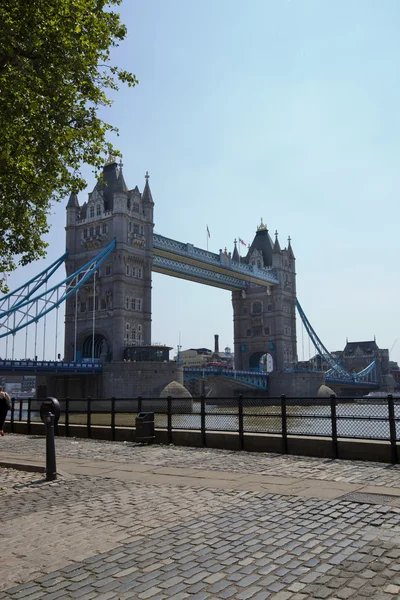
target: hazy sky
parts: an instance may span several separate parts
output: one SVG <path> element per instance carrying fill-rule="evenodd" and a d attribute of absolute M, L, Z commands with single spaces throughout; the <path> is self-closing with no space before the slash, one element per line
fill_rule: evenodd
<path fill-rule="evenodd" d="M 211 233 L 210 250 L 233 249 L 233 239 L 239 236 L 250 244 L 262 216 L 272 234 L 277 228 L 282 247 L 290 234 L 297 261 L 297 288 L 299 300 L 312 324 L 330 351 L 343 348 L 347 337 L 351 341 L 377 338 L 378 346 L 390 349 L 399 335 L 398 306 L 400 297 L 398 220 L 400 128 L 400 93 L 398 59 L 400 52 L 400 7 L 398 1 L 338 0 L 248 0 L 148 0 L 144 2 L 125 0 L 120 10 L 130 34 L 114 55 L 120 66 L 135 72 L 141 84 L 135 89 L 121 89 L 104 117 L 121 129 L 117 143 L 122 152 L 127 186 L 143 188 L 145 170 L 149 171 L 155 207 L 155 232 L 205 248 L 207 223 Z M 180 331 L 182 347 L 213 346 L 213 333 L 220 333 L 220 346 L 232 346 L 233 330 L 230 292 L 155 274 L 153 278 L 153 341 L 177 346 Z M 64 251 L 65 203 L 53 209 L 48 263 Z M 44 261 L 21 270 L 10 278 L 10 286 L 43 269 Z M 298 354 L 302 360 L 302 326 L 297 320 Z M 400 339 L 391 356 L 400 361 Z M 94 187 L 94 178 L 88 170 L 88 189 Z"/>

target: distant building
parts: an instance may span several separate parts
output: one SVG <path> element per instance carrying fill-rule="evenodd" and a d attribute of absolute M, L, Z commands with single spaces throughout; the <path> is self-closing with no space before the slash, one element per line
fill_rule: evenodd
<path fill-rule="evenodd" d="M 205 367 L 207 363 L 213 354 L 211 350 L 206 348 L 192 348 L 185 350 L 181 351 L 175 358 L 177 360 L 185 367 L 200 368 Z"/>
<path fill-rule="evenodd" d="M 390 365 L 398 365 L 389 361 L 389 349 L 379 349 L 375 339 L 370 341 L 361 341 L 351 342 L 347 341 L 344 350 L 335 351 L 330 353 L 336 361 L 348 371 L 358 373 L 366 368 L 374 361 L 376 361 L 376 370 L 377 380 L 382 382 L 393 374 L 394 370 Z M 327 371 L 330 367 L 319 354 L 311 358 L 309 362 L 314 369 Z M 400 382 L 400 371 L 398 371 L 399 375 Z"/>

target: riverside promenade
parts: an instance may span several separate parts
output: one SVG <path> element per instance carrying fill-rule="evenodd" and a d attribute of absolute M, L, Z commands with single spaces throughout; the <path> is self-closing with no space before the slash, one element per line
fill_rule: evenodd
<path fill-rule="evenodd" d="M 56 482 L 43 483 L 45 438 L 36 436 L 7 435 L 0 439 L 0 496 L 1 518 L 0 558 L 0 599 L 163 600 L 248 600 L 370 599 L 377 600 L 400 598 L 400 467 L 381 463 L 355 462 L 207 449 L 105 442 L 84 439 L 56 438 L 57 464 L 60 476 Z"/>

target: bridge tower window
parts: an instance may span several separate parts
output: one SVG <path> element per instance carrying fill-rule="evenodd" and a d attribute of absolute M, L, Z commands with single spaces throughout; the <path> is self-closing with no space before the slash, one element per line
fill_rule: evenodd
<path fill-rule="evenodd" d="M 258 314 L 262 313 L 263 307 L 262 302 L 258 301 L 257 301 L 253 303 L 252 308 L 252 312 Z"/>
<path fill-rule="evenodd" d="M 93 218 L 94 216 L 94 206 L 92 206 L 94 205 L 90 206 L 90 218 Z"/>
<path fill-rule="evenodd" d="M 96 215 L 99 216 L 101 215 L 101 207 L 99 203 L 96 207 Z"/>

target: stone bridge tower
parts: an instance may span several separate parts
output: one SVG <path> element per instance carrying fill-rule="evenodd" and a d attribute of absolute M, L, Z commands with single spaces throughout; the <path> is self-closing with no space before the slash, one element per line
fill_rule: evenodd
<path fill-rule="evenodd" d="M 296 327 L 296 285 L 295 258 L 289 238 L 287 248 L 281 249 L 278 239 L 278 232 L 275 233 L 275 243 L 271 238 L 262 220 L 246 256 L 240 261 L 260 267 L 274 267 L 280 284 L 266 288 L 252 284 L 246 291 L 232 291 L 234 330 L 235 368 L 240 370 L 259 369 L 261 364 L 262 370 L 284 371 L 293 367 L 297 360 Z M 235 247 L 233 258 L 239 261 L 239 256 Z"/>
<path fill-rule="evenodd" d="M 123 360 L 124 348 L 128 346 L 151 344 L 151 288 L 153 217 L 153 201 L 147 175 L 143 193 L 136 187 L 129 191 L 122 172 L 122 164 L 118 165 L 111 156 L 104 168 L 102 178 L 88 195 L 88 201 L 80 205 L 77 194 L 71 194 L 67 205 L 66 246 L 69 254 L 66 263 L 67 275 L 71 274 L 95 256 L 115 238 L 116 248 L 102 265 L 94 278 L 90 279 L 78 292 L 67 300 L 65 322 L 65 358 L 70 360 L 95 357 L 119 361 Z"/>

